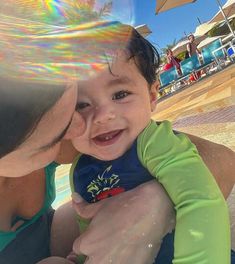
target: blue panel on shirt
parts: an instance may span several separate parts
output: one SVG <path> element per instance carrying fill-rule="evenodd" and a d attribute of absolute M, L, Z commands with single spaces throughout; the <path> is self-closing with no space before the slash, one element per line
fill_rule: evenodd
<path fill-rule="evenodd" d="M 103 161 L 99 160 L 87 155 L 82 155 L 79 160 L 74 170 L 73 178 L 75 191 L 79 193 L 85 200 L 89 202 L 93 202 L 116 195 L 118 193 L 132 189 L 143 183 L 153 179 L 152 175 L 143 167 L 138 158 L 137 153 L 137 141 L 135 141 L 131 148 L 121 157 L 115 160 L 109 161 Z"/>

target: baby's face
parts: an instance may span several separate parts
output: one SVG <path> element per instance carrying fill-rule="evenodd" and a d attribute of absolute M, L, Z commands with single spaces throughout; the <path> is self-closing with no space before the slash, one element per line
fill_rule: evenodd
<path fill-rule="evenodd" d="M 101 160 L 112 160 L 117 158 L 124 154 L 129 148 L 141 131 L 146 127 L 150 120 L 151 114 L 151 110 L 155 102 L 155 94 L 150 94 L 150 89 L 148 84 L 137 68 L 133 60 L 127 61 L 127 57 L 124 53 L 120 53 L 111 66 L 111 73 L 108 68 L 104 70 L 95 77 L 89 80 L 78 82 L 78 107 L 77 109 L 84 119 L 86 123 L 86 132 L 81 136 L 76 138 L 72 141 L 76 149 L 81 152 L 95 157 Z"/>

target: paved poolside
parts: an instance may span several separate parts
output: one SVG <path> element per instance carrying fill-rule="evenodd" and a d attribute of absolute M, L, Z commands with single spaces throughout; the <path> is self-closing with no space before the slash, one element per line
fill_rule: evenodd
<path fill-rule="evenodd" d="M 233 64 L 227 68 L 211 76 L 207 77 L 185 89 L 176 93 L 172 96 L 168 97 L 164 100 L 159 102 L 153 115 L 153 118 L 157 120 L 163 120 L 167 119 L 173 122 L 173 125 L 175 129 L 206 138 L 207 139 L 226 145 L 234 150 L 235 150 L 235 65 Z"/>

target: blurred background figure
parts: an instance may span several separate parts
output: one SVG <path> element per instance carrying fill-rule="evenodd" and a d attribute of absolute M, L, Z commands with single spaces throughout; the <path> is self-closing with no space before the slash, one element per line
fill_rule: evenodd
<path fill-rule="evenodd" d="M 186 58 L 187 57 L 191 57 L 196 54 L 200 54 L 200 52 L 197 47 L 196 43 L 194 42 L 195 40 L 195 38 L 193 34 L 190 34 L 188 37 L 189 43 L 187 44 L 187 48 L 188 56 L 184 57 Z"/>
<path fill-rule="evenodd" d="M 173 55 L 173 53 L 171 49 L 167 49 L 166 53 L 167 61 L 167 65 L 168 63 L 170 67 L 168 68 L 170 68 L 174 66 L 176 67 L 177 71 L 180 76 L 182 75 L 182 70 L 181 72 L 180 64 L 181 60 Z"/>

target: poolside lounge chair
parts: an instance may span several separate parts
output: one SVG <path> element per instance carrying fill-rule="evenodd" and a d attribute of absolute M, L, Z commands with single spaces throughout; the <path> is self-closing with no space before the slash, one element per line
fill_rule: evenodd
<path fill-rule="evenodd" d="M 221 47 L 222 46 L 222 42 L 221 39 L 218 39 L 216 40 L 204 48 L 203 47 L 202 52 L 203 66 L 207 65 L 215 61 L 215 55 L 216 57 L 217 58 L 223 59 L 227 56 L 226 55 L 223 49 L 221 49 L 217 51 L 213 54 L 213 51 Z"/>
<path fill-rule="evenodd" d="M 227 49 L 227 53 L 228 55 L 231 60 L 234 60 L 235 54 L 235 47 L 233 46 L 234 47 L 230 47 Z"/>
<path fill-rule="evenodd" d="M 177 77 L 179 77 L 177 72 L 176 67 L 173 67 L 168 70 L 161 73 L 160 72 L 159 78 L 161 86 L 160 89 L 161 90 L 172 83 L 176 80 L 179 78 Z"/>
<path fill-rule="evenodd" d="M 186 76 L 197 70 L 201 67 L 201 64 L 199 60 L 197 55 L 193 55 L 193 56 L 184 60 L 180 62 L 181 69 L 183 76 Z"/>

